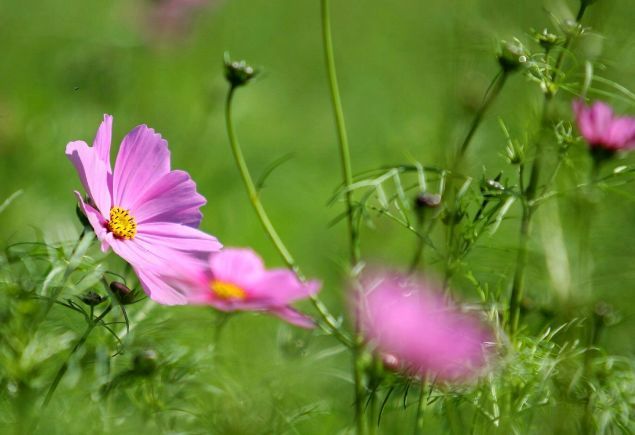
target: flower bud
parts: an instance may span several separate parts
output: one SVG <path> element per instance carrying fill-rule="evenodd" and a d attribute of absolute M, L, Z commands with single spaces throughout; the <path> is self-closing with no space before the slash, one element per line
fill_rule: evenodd
<path fill-rule="evenodd" d="M 102 296 L 91 290 L 89 290 L 83 294 L 79 297 L 82 302 L 89 306 L 96 306 L 102 303 L 106 298 Z"/>
<path fill-rule="evenodd" d="M 122 305 L 128 305 L 133 303 L 136 301 L 137 293 L 136 291 L 132 290 L 124 284 L 113 280 L 110 284 L 110 289 L 118 301 Z"/>
<path fill-rule="evenodd" d="M 156 370 L 157 366 L 158 355 L 153 349 L 147 349 L 137 353 L 134 357 L 133 362 L 133 366 L 132 371 L 137 374 L 146 376 L 152 374 Z"/>
<path fill-rule="evenodd" d="M 507 41 L 502 41 L 498 56 L 498 61 L 500 65 L 505 72 L 512 72 L 518 69 L 526 63 L 528 59 L 528 54 L 523 45 L 518 41 L 509 42 Z"/>
<path fill-rule="evenodd" d="M 420 193 L 415 199 L 415 207 L 418 209 L 437 208 L 441 203 L 441 196 L 437 194 L 424 193 Z"/>
<path fill-rule="evenodd" d="M 534 36 L 536 40 L 544 49 L 548 51 L 555 46 L 559 45 L 563 41 L 558 36 L 550 32 L 546 28 L 541 32 L 537 32 Z"/>
<path fill-rule="evenodd" d="M 226 52 L 224 62 L 225 77 L 232 87 L 238 87 L 246 84 L 257 75 L 258 72 L 252 67 L 247 64 L 245 60 L 236 61 L 232 61 Z"/>

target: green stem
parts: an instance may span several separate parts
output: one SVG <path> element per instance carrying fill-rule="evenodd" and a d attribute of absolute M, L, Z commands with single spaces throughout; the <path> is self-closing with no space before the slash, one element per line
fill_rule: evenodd
<path fill-rule="evenodd" d="M 519 240 L 519 248 L 509 304 L 509 321 L 508 325 L 511 336 L 515 334 L 518 328 L 520 316 L 520 306 L 524 291 L 525 274 L 527 262 L 527 247 L 530 236 L 532 219 L 536 207 L 535 200 L 542 167 L 543 152 L 542 137 L 547 122 L 550 105 L 553 99 L 554 88 L 546 92 L 544 99 L 538 137 L 536 143 L 535 157 L 532 165 L 529 182 L 523 192 L 523 213 L 521 221 Z M 564 60 L 564 56 L 574 38 L 569 36 L 556 62 L 552 78 L 554 85 L 557 80 L 557 73 L 560 69 Z M 582 2 L 577 17 L 578 21 L 583 17 L 586 5 Z M 521 174 L 521 183 L 523 182 Z"/>
<path fill-rule="evenodd" d="M 492 81 L 483 99 L 483 101 L 477 112 L 465 137 L 459 148 L 458 154 L 455 160 L 454 167 L 458 167 L 474 136 L 483 119 L 486 112 L 500 93 L 507 79 L 509 73 L 506 71 L 501 69 L 496 75 Z"/>
<path fill-rule="evenodd" d="M 228 93 L 225 106 L 226 124 L 230 145 L 243 182 L 245 186 L 251 203 L 265 231 L 273 243 L 279 253 L 287 265 L 303 283 L 306 280 L 294 258 L 286 247 L 269 218 L 260 200 L 259 195 L 252 178 L 244 158 L 241 147 L 238 142 L 233 123 L 232 114 L 232 105 L 234 93 L 236 88 L 231 86 Z M 351 341 L 339 328 L 337 322 L 324 305 L 315 295 L 311 295 L 311 301 L 324 322 L 323 329 L 328 333 L 334 335 L 337 339 L 348 347 L 352 346 Z"/>
<path fill-rule="evenodd" d="M 341 100 L 339 91 L 333 49 L 330 21 L 329 4 L 329 0 L 321 0 L 321 14 L 323 43 L 326 67 L 329 83 L 331 97 L 338 137 L 342 173 L 346 190 L 346 197 L 348 220 L 348 226 L 350 238 L 350 248 L 351 264 L 355 267 L 358 263 L 360 259 L 359 234 L 354 222 L 352 193 L 348 188 L 353 182 L 353 177 L 348 140 Z"/>
<path fill-rule="evenodd" d="M 58 371 L 53 381 L 48 390 L 43 403 L 42 408 L 46 408 L 50 402 L 61 380 L 68 369 L 69 362 L 72 356 L 84 345 L 92 331 L 111 310 L 113 306 L 109 305 L 97 318 L 91 318 L 84 333 L 71 351 L 63 364 Z"/>
<path fill-rule="evenodd" d="M 418 399 L 416 418 L 416 422 L 414 431 L 414 435 L 418 435 L 422 433 L 423 429 L 424 419 L 424 412 L 427 405 L 427 398 L 425 394 L 427 382 L 425 376 L 421 382 L 420 389 L 420 393 Z"/>
<path fill-rule="evenodd" d="M 349 234 L 351 271 L 355 271 L 361 257 L 358 229 L 355 225 L 353 211 L 353 195 L 349 187 L 353 182 L 350 153 L 343 111 L 338 85 L 333 49 L 330 21 L 330 5 L 329 0 L 321 0 L 321 14 L 322 32 L 325 61 L 339 143 L 341 167 L 346 193 L 347 218 Z M 363 351 L 363 342 L 359 333 L 358 319 L 355 323 L 353 354 L 353 369 L 355 396 L 355 417 L 357 433 L 361 435 L 366 433 L 366 426 L 363 414 L 364 398 L 365 392 L 363 382 L 363 366 L 361 360 L 361 355 Z"/>

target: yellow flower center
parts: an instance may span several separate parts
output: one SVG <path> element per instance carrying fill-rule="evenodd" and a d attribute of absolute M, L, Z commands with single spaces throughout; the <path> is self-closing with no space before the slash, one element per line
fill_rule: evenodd
<path fill-rule="evenodd" d="M 213 280 L 210 284 L 211 289 L 219 298 L 227 300 L 244 300 L 247 296 L 245 291 L 239 287 L 233 284 L 217 280 Z"/>
<path fill-rule="evenodd" d="M 110 211 L 110 219 L 107 225 L 109 231 L 113 233 L 115 237 L 128 240 L 133 239 L 137 231 L 137 226 L 135 218 L 131 215 L 129 210 L 118 207 L 112 207 Z"/>

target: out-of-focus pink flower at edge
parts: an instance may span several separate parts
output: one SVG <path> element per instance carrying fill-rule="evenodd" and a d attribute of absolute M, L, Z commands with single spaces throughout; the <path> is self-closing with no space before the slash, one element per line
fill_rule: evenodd
<path fill-rule="evenodd" d="M 487 363 L 486 346 L 493 341 L 492 332 L 475 317 L 460 312 L 435 291 L 433 286 L 417 277 L 409 277 L 394 271 L 384 270 L 374 270 L 361 275 L 361 287 L 354 296 L 354 306 L 362 333 L 372 349 L 380 355 L 388 367 L 412 375 L 433 377 L 440 381 L 466 381 L 481 374 Z"/>
<path fill-rule="evenodd" d="M 79 192 L 75 192 L 81 207 L 101 243 L 101 248 L 105 253 L 109 248 L 133 266 L 144 289 L 154 301 L 166 304 L 187 303 L 183 293 L 163 282 L 158 273 L 182 263 L 202 263 L 209 253 L 218 251 L 222 246 L 217 239 L 196 229 L 203 218 L 199 208 L 207 202 L 196 190 L 196 185 L 185 171 L 170 170 L 170 154 L 165 140 L 151 129 L 144 125 L 137 126 L 123 138 L 113 169 L 110 162 L 112 116 L 104 114 L 104 119 L 98 130 L 92 148 L 82 141 L 70 142 L 66 148 L 66 155 L 75 166 L 90 201 L 86 203 Z"/>
<path fill-rule="evenodd" d="M 573 110 L 576 117 L 576 122 L 582 135 L 592 148 L 600 148 L 610 151 L 629 150 L 635 148 L 635 118 L 625 116 L 623 117 L 615 116 L 611 107 L 605 103 L 597 101 L 590 106 L 586 105 L 583 100 L 579 99 L 573 101 Z"/>
<path fill-rule="evenodd" d="M 251 249 L 243 248 L 226 248 L 210 256 L 208 266 L 203 269 L 190 266 L 180 271 L 178 275 L 173 274 L 165 280 L 175 286 L 186 290 L 189 303 L 210 305 L 221 311 L 258 311 L 270 313 L 294 325 L 310 329 L 316 325 L 313 320 L 292 308 L 289 304 L 314 295 L 319 291 L 321 284 L 317 281 L 301 282 L 292 270 L 282 268 L 267 270 L 261 258 Z"/>

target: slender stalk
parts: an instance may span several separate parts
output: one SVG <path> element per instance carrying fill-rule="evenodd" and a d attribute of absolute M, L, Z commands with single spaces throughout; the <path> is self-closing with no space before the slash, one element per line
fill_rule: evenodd
<path fill-rule="evenodd" d="M 321 17 L 323 44 L 327 74 L 338 137 L 342 173 L 346 192 L 347 219 L 349 233 L 351 270 L 355 271 L 361 256 L 358 230 L 354 221 L 353 195 L 349 187 L 353 182 L 350 153 L 344 117 L 338 84 L 334 56 L 330 20 L 330 5 L 329 0 L 321 0 Z M 353 354 L 353 370 L 355 394 L 355 417 L 357 434 L 366 434 L 366 426 L 363 416 L 363 406 L 365 392 L 363 382 L 363 367 L 361 361 L 361 354 L 363 350 L 363 342 L 359 333 L 358 319 L 355 323 Z"/>
<path fill-rule="evenodd" d="M 47 407 L 62 378 L 68 369 L 69 362 L 72 356 L 84 345 L 92 331 L 111 310 L 113 305 L 109 305 L 98 317 L 94 318 L 91 317 L 85 331 L 71 351 L 63 364 L 58 371 L 46 394 L 42 407 L 43 409 Z"/>
<path fill-rule="evenodd" d="M 542 134 L 545 129 L 550 106 L 553 99 L 553 89 L 545 93 L 540 124 L 540 130 L 536 141 L 535 156 L 531 169 L 529 181 L 523 192 L 523 211 L 521 222 L 519 240 L 519 247 L 509 304 L 509 320 L 508 327 L 512 337 L 518 329 L 520 315 L 520 306 L 524 291 L 525 274 L 527 262 L 527 247 L 530 236 L 532 219 L 536 206 L 534 202 L 542 169 L 543 139 Z M 554 84 L 558 80 L 557 75 L 564 61 L 564 56 L 574 39 L 569 35 L 557 59 L 551 79 Z M 577 21 L 581 20 L 587 5 L 582 1 L 577 17 Z M 521 183 L 523 182 L 521 174 Z"/>
<path fill-rule="evenodd" d="M 459 150 L 454 163 L 455 168 L 458 167 L 474 136 L 483 119 L 486 112 L 500 93 L 508 77 L 509 73 L 502 68 L 493 79 L 474 118 L 466 135 L 459 148 Z"/>
<path fill-rule="evenodd" d="M 234 93 L 236 88 L 231 86 L 228 93 L 225 106 L 226 124 L 230 145 L 243 182 L 245 186 L 251 203 L 264 229 L 288 267 L 293 270 L 297 277 L 302 281 L 306 281 L 305 277 L 301 271 L 294 258 L 286 247 L 269 218 L 260 200 L 259 195 L 252 178 L 246 163 L 234 129 L 232 114 L 232 105 Z M 336 321 L 325 306 L 316 296 L 312 295 L 311 300 L 314 306 L 320 315 L 325 326 L 325 332 L 332 334 L 341 342 L 351 348 L 351 340 L 345 335 L 340 330 Z"/>
<path fill-rule="evenodd" d="M 427 381 L 425 377 L 424 377 L 420 385 L 420 393 L 418 398 L 416 418 L 416 422 L 414 430 L 414 435 L 419 435 L 423 432 L 424 416 L 424 412 L 427 405 L 427 398 L 425 393 Z"/>
<path fill-rule="evenodd" d="M 347 132 L 345 122 L 339 90 L 336 71 L 331 33 L 330 18 L 330 5 L 329 0 L 321 0 L 321 12 L 322 32 L 325 61 L 331 97 L 338 137 L 342 173 L 346 190 L 346 199 L 348 219 L 348 226 L 350 238 L 350 249 L 351 265 L 356 266 L 360 259 L 359 235 L 354 222 L 352 193 L 348 188 L 353 182 L 353 178 Z"/>

